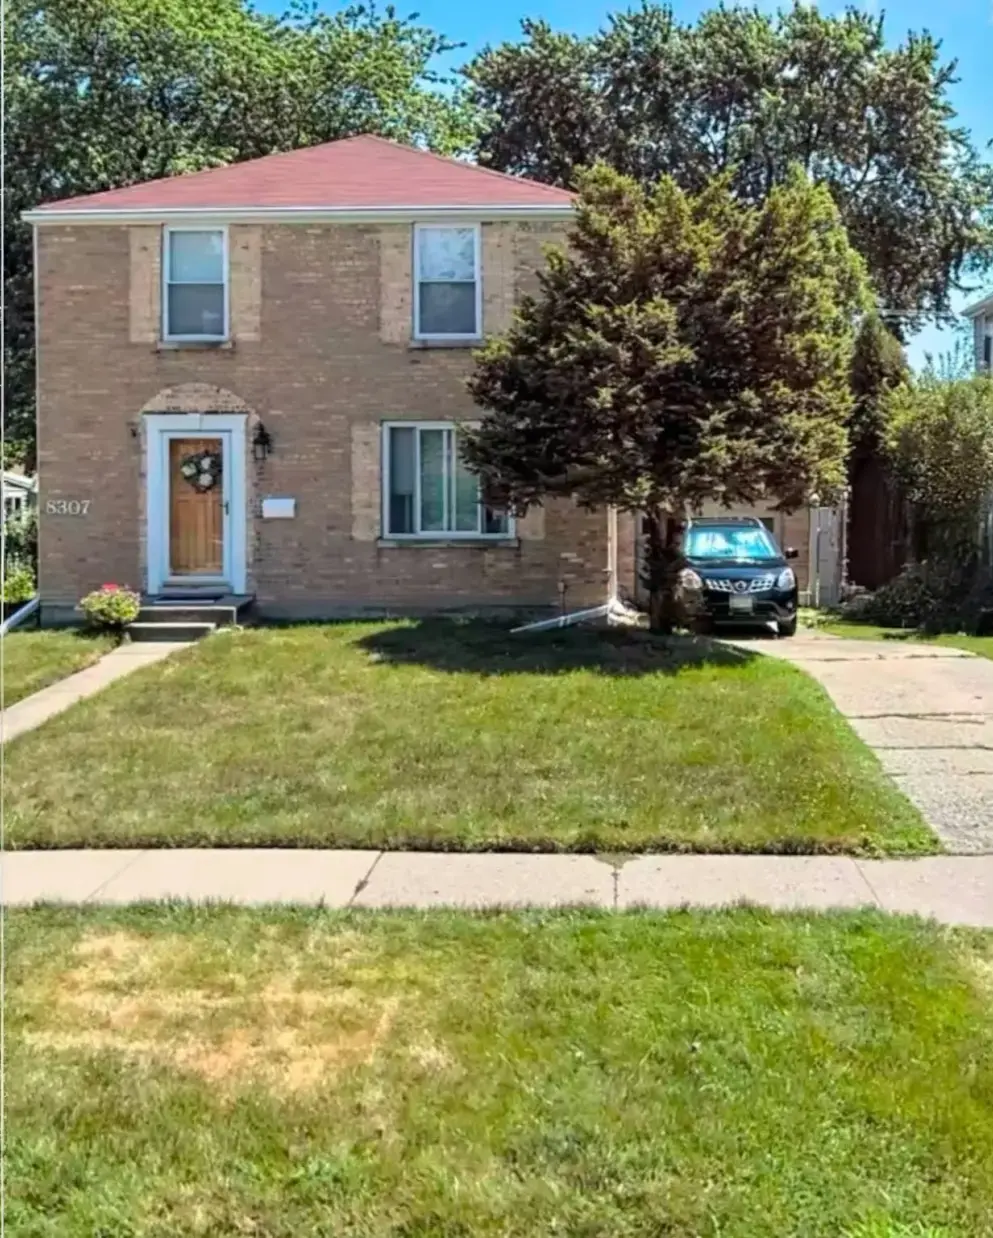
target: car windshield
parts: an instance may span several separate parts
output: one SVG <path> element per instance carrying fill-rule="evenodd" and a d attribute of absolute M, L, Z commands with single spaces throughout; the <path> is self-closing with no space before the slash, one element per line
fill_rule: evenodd
<path fill-rule="evenodd" d="M 691 526 L 687 533 L 684 548 L 685 556 L 692 559 L 769 560 L 781 557 L 781 552 L 764 526 L 738 526 Z"/>

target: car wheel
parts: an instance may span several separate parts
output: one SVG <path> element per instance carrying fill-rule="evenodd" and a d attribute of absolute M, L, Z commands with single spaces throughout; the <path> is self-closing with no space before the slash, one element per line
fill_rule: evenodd
<path fill-rule="evenodd" d="M 796 615 L 792 619 L 778 622 L 778 635 L 781 637 L 792 637 L 796 635 L 798 621 Z"/>

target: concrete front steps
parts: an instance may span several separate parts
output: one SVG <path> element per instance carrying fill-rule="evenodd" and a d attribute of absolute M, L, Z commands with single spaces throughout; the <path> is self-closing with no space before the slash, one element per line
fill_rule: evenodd
<path fill-rule="evenodd" d="M 184 592 L 166 593 L 144 599 L 137 620 L 128 626 L 127 633 L 132 641 L 175 642 L 189 642 L 201 639 L 219 628 L 241 624 L 245 620 L 254 600 L 253 596 L 224 593 L 212 594 L 193 590 Z"/>

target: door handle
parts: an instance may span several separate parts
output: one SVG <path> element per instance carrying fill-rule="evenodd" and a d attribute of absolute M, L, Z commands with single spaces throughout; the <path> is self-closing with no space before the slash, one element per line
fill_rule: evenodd
<path fill-rule="evenodd" d="M 224 510 L 224 514 L 229 514 L 229 501 L 225 500 L 223 506 Z"/>

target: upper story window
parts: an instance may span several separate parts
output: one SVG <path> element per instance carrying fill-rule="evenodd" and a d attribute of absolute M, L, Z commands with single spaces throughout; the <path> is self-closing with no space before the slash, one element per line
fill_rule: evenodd
<path fill-rule="evenodd" d="M 384 532 L 386 536 L 444 538 L 464 536 L 475 537 L 509 537 L 511 526 L 507 513 L 487 507 L 481 501 L 478 478 L 466 468 L 459 454 L 456 429 L 447 423 L 407 423 L 391 423 L 384 427 Z"/>
<path fill-rule="evenodd" d="M 224 229 L 167 228 L 164 237 L 163 288 L 163 333 L 166 340 L 225 340 L 228 333 L 228 272 L 226 234 Z"/>
<path fill-rule="evenodd" d="M 479 262 L 479 228 L 475 226 L 454 227 L 419 224 L 415 229 L 414 244 L 415 295 L 414 300 L 414 334 L 417 339 L 474 339 L 482 336 Z"/>

